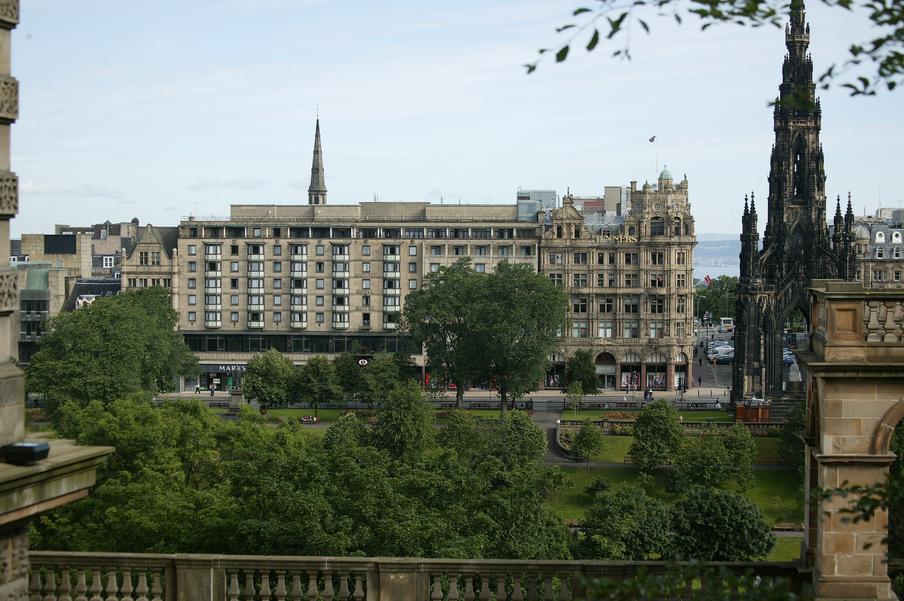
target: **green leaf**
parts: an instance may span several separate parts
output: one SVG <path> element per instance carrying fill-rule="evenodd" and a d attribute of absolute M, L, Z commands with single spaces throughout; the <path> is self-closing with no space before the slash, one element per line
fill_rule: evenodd
<path fill-rule="evenodd" d="M 587 51 L 593 51 L 597 45 L 600 38 L 599 31 L 595 28 L 592 36 L 586 47 Z"/>
<path fill-rule="evenodd" d="M 645 31 L 646 33 L 650 33 L 650 28 L 646 21 L 642 20 L 643 19 L 638 19 L 638 22 Z"/>
<path fill-rule="evenodd" d="M 574 10 L 573 15 L 574 16 L 576 16 L 584 13 L 593 12 L 588 8 L 582 7 Z"/>
<path fill-rule="evenodd" d="M 575 27 L 575 25 L 573 24 L 566 24 L 566 25 L 556 28 L 556 33 L 560 33 L 564 31 Z"/>
<path fill-rule="evenodd" d="M 556 54 L 556 62 L 562 62 L 566 60 L 568 53 L 570 48 L 569 45 L 564 45 Z"/>
<path fill-rule="evenodd" d="M 526 69 L 527 74 L 529 74 L 533 73 L 536 69 L 537 68 L 536 64 L 525 64 L 524 66 Z"/>

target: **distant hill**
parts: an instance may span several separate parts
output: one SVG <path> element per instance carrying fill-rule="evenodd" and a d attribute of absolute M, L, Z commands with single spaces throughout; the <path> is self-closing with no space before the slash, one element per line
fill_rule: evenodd
<path fill-rule="evenodd" d="M 731 233 L 702 233 L 704 234 L 697 233 L 697 241 L 709 241 L 730 240 L 739 241 L 739 234 L 737 233 L 729 234 Z"/>
<path fill-rule="evenodd" d="M 693 251 L 694 261 L 694 277 L 700 279 L 708 275 L 715 278 L 721 275 L 738 276 L 739 269 L 740 240 L 736 236 L 728 239 L 698 239 L 698 243 Z M 711 234 L 711 236 L 718 236 L 718 234 Z"/>

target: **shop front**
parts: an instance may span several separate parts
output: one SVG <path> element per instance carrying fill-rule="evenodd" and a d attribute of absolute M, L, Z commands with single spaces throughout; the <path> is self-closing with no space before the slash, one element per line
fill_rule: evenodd
<path fill-rule="evenodd" d="M 641 389 L 641 361 L 640 356 L 632 352 L 627 352 L 623 357 L 620 366 L 621 381 L 620 384 L 621 389 L 625 391 L 635 391 Z"/>
<path fill-rule="evenodd" d="M 606 351 L 597 355 L 595 362 L 595 371 L 597 375 L 598 383 L 598 388 L 602 390 L 616 390 L 616 360 L 614 356 Z"/>
<path fill-rule="evenodd" d="M 200 374 L 198 385 L 202 391 L 208 391 L 212 389 L 219 391 L 227 391 L 232 389 L 241 385 L 241 378 L 246 369 L 246 364 L 199 364 Z"/>
<path fill-rule="evenodd" d="M 645 385 L 647 389 L 662 391 L 667 390 L 667 358 L 659 352 L 653 352 L 647 357 L 645 366 L 646 380 Z"/>
<path fill-rule="evenodd" d="M 545 389 L 559 389 L 564 387 L 566 367 L 566 357 L 561 353 L 554 353 L 550 358 L 550 362 L 545 381 Z"/>
<path fill-rule="evenodd" d="M 686 390 L 691 384 L 689 377 L 689 363 L 687 355 L 682 352 L 680 352 L 676 355 L 674 369 L 674 385 L 676 390 Z"/>

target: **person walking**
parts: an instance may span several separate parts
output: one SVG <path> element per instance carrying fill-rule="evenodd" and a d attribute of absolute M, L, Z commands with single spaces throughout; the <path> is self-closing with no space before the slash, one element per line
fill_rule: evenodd
<path fill-rule="evenodd" d="M 701 387 L 702 385 L 702 377 L 700 376 L 699 375 L 697 379 L 698 381 L 698 387 Z"/>
<path fill-rule="evenodd" d="M 700 368 L 701 366 L 702 368 L 702 358 L 701 356 L 698 360 Z"/>

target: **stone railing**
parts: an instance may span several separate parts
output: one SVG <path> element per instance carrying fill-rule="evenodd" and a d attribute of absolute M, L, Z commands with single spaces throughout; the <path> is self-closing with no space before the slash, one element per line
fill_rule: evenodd
<path fill-rule="evenodd" d="M 106 601 L 179 601 L 183 600 L 236 601 L 279 601 L 309 599 L 372 601 L 443 601 L 485 599 L 537 599 L 563 601 L 589 598 L 585 591 L 586 583 L 602 579 L 618 582 L 638 576 L 672 573 L 682 566 L 657 562 L 470 560 L 248 556 L 31 552 L 30 600 L 81 601 L 100 598 Z M 791 591 L 799 591 L 805 578 L 792 563 L 712 563 L 705 567 L 736 575 L 754 575 L 760 580 L 786 580 Z M 688 574 L 687 587 L 700 587 L 700 582 Z"/>

